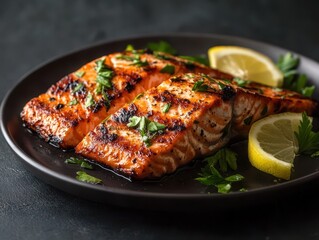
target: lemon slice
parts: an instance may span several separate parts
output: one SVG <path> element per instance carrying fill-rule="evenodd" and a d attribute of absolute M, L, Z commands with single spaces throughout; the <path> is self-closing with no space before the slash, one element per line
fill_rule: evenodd
<path fill-rule="evenodd" d="M 241 79 L 248 80 L 269 86 L 274 87 L 282 87 L 284 77 L 282 73 L 270 58 L 263 54 L 251 49 L 237 46 L 217 46 L 209 48 L 208 53 L 209 62 L 211 67 L 230 74 Z"/>
<path fill-rule="evenodd" d="M 298 126 L 302 118 L 302 113 L 282 113 L 269 116 L 255 122 L 250 129 L 248 140 L 248 155 L 250 163 L 256 168 L 260 170 L 276 177 L 288 180 L 290 179 L 291 171 L 295 155 L 298 151 L 298 145 L 293 131 L 298 131 Z"/>

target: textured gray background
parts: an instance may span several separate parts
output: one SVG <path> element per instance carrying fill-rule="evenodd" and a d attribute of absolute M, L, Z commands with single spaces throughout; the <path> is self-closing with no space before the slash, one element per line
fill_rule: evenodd
<path fill-rule="evenodd" d="M 68 52 L 102 41 L 122 37 L 173 32 L 192 32 L 215 33 L 240 36 L 270 43 L 298 52 L 319 61 L 318 1 L 300 1 L 235 0 L 223 1 L 219 0 L 135 1 L 114 0 L 104 1 L 99 0 L 87 1 L 14 0 L 1 2 L 0 13 L 0 101 L 6 92 L 13 87 L 21 76 L 44 61 Z M 91 202 L 74 197 L 48 186 L 31 175 L 12 152 L 1 134 L 0 139 L 0 239 L 209 239 L 284 239 L 319 239 L 319 212 L 317 190 L 319 185 L 318 181 L 307 186 L 290 199 L 270 203 L 257 209 L 240 209 L 235 212 L 211 215 L 205 220 L 205 215 L 179 214 L 164 214 L 157 212 L 146 212 L 115 207 Z"/>

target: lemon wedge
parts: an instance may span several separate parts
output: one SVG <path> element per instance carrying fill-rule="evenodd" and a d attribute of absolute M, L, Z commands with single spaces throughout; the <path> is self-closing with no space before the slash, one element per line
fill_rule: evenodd
<path fill-rule="evenodd" d="M 284 77 L 282 73 L 271 59 L 265 55 L 261 53 L 251 49 L 237 46 L 216 46 L 208 49 L 208 56 L 211 67 L 230 74 L 236 77 L 258 83 L 273 87 L 282 87 Z"/>
<path fill-rule="evenodd" d="M 256 168 L 264 172 L 285 180 L 290 180 L 291 172 L 295 155 L 298 151 L 298 144 L 293 131 L 298 131 L 298 126 L 302 118 L 302 113 L 289 113 L 282 113 L 269 116 L 255 122 L 252 126 L 249 132 L 248 143 L 248 155 L 250 163 Z"/>

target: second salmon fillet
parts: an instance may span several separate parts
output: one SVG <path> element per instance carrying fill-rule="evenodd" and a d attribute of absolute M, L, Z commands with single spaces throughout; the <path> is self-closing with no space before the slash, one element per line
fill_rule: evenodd
<path fill-rule="evenodd" d="M 99 125 L 83 139 L 76 148 L 76 152 L 86 157 L 106 165 L 130 177 L 138 179 L 159 177 L 165 174 L 174 172 L 176 168 L 186 164 L 198 156 L 204 156 L 224 146 L 229 141 L 230 133 L 229 128 L 232 117 L 232 103 L 235 92 L 233 88 L 229 86 L 221 89 L 217 81 L 213 82 L 203 75 L 186 74 L 179 77 L 174 77 L 165 81 L 156 88 L 152 88 L 133 102 L 125 106 L 115 113 L 107 120 Z M 200 91 L 207 86 L 210 91 Z"/>
<path fill-rule="evenodd" d="M 300 94 L 286 90 L 279 90 L 248 82 L 245 86 L 238 86 L 235 80 L 219 80 L 204 74 L 187 73 L 182 75 L 174 76 L 136 98 L 132 103 L 126 105 L 100 124 L 82 140 L 76 148 L 77 153 L 110 167 L 114 170 L 134 179 L 155 178 L 174 172 L 177 168 L 186 164 L 197 157 L 202 157 L 213 153 L 227 144 L 232 137 L 246 137 L 248 133 L 252 123 L 266 116 L 282 112 L 305 112 L 309 115 L 317 115 L 318 103 L 310 98 L 303 98 Z"/>

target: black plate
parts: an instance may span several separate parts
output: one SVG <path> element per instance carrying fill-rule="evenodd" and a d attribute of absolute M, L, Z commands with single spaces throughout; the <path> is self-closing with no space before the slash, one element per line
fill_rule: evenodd
<path fill-rule="evenodd" d="M 159 181 L 130 181 L 98 166 L 93 170 L 85 170 L 90 174 L 102 179 L 104 185 L 93 185 L 77 181 L 75 177 L 78 166 L 64 164 L 66 158 L 74 156 L 74 152 L 65 152 L 50 145 L 29 132 L 23 127 L 19 117 L 21 110 L 28 100 L 47 90 L 51 85 L 66 74 L 75 70 L 84 64 L 100 56 L 125 49 L 127 44 L 132 44 L 137 48 L 144 48 L 148 42 L 163 40 L 167 41 L 177 48 L 178 52 L 184 55 L 206 54 L 209 47 L 216 45 L 237 45 L 252 48 L 264 53 L 274 60 L 278 59 L 279 55 L 286 53 L 288 50 L 255 41 L 229 36 L 197 34 L 173 34 L 166 35 L 139 37 L 108 42 L 86 48 L 66 55 L 46 63 L 25 76 L 21 80 L 4 99 L 1 106 L 1 129 L 5 138 L 13 150 L 22 160 L 32 173 L 47 183 L 55 187 L 80 197 L 96 201 L 114 204 L 122 206 L 152 209 L 179 210 L 196 210 L 236 207 L 254 203 L 267 201 L 272 197 L 290 193 L 299 185 L 319 177 L 318 171 L 319 163 L 317 159 L 305 158 L 297 158 L 295 164 L 295 170 L 290 181 L 281 181 L 269 175 L 263 173 L 250 166 L 247 156 L 247 142 L 241 142 L 231 146 L 239 153 L 239 173 L 245 176 L 245 181 L 240 185 L 234 186 L 237 190 L 242 187 L 247 188 L 247 192 L 236 191 L 225 195 L 216 193 L 215 188 L 207 188 L 194 180 L 200 169 L 201 163 L 196 161 Z M 319 64 L 298 54 L 301 59 L 299 70 L 307 75 L 318 87 L 319 83 L 314 81 L 319 75 Z"/>

